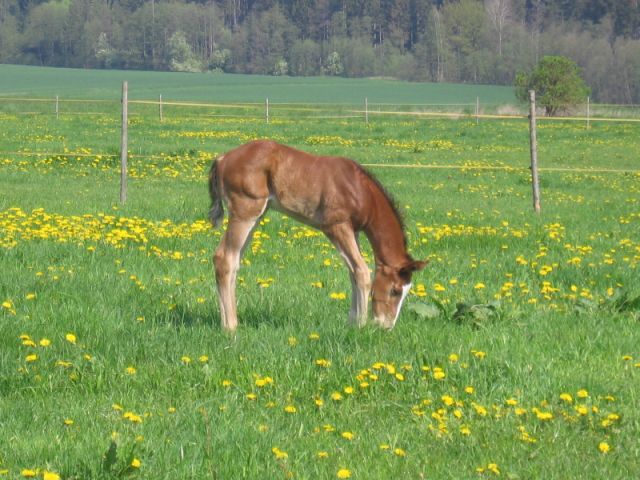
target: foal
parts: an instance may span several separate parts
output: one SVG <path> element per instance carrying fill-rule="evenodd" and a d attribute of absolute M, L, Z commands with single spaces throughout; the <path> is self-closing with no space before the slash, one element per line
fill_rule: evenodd
<path fill-rule="evenodd" d="M 235 291 L 236 277 L 242 251 L 254 226 L 269 206 L 322 231 L 339 251 L 349 271 L 353 291 L 349 318 L 360 327 L 366 323 L 369 297 L 371 290 L 374 321 L 383 328 L 393 328 L 411 284 L 412 273 L 423 269 L 427 262 L 413 260 L 408 253 L 400 216 L 381 185 L 357 163 L 345 158 L 316 156 L 271 141 L 259 140 L 248 143 L 226 153 L 214 161 L 209 176 L 209 187 L 212 204 L 209 217 L 214 226 L 219 226 L 224 216 L 223 199 L 229 210 L 229 224 L 214 255 L 214 261 L 222 327 L 232 331 L 238 326 Z M 369 270 L 359 250 L 358 235 L 363 230 L 370 242 L 375 256 L 375 273 L 372 285 Z"/>

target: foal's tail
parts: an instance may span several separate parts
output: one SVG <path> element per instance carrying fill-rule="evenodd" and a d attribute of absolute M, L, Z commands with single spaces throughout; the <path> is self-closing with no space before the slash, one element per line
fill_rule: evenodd
<path fill-rule="evenodd" d="M 212 203 L 209 213 L 209 217 L 211 222 L 214 227 L 217 227 L 221 225 L 224 215 L 224 209 L 223 205 L 218 172 L 218 162 L 223 157 L 220 157 L 214 160 L 209 174 L 209 191 Z"/>

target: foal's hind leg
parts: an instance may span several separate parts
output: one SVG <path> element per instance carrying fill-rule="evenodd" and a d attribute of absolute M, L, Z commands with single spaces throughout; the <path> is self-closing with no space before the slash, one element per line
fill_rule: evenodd
<path fill-rule="evenodd" d="M 352 285 L 352 302 L 349 316 L 351 321 L 360 327 L 366 324 L 368 312 L 368 302 L 371 286 L 370 271 L 360 252 L 355 233 L 349 224 L 339 224 L 331 227 L 325 231 L 326 234 L 339 251 L 348 269 Z"/>
<path fill-rule="evenodd" d="M 235 330 L 238 324 L 236 298 L 236 278 L 242 252 L 249 236 L 256 223 L 266 208 L 267 201 L 252 200 L 244 205 L 242 218 L 231 213 L 226 231 L 214 255 L 214 261 L 221 318 L 221 325 L 223 329 L 231 331 Z M 251 212 L 254 215 L 246 215 Z M 248 216 L 248 219 L 241 219 Z"/>

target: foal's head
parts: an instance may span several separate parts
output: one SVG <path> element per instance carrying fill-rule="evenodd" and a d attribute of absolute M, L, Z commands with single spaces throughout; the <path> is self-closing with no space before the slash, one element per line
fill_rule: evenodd
<path fill-rule="evenodd" d="M 374 319 L 376 323 L 385 328 L 390 329 L 394 327 L 404 300 L 411 287 L 411 278 L 413 273 L 422 269 L 426 266 L 427 262 L 410 260 L 407 264 L 399 268 L 394 268 L 383 265 L 377 265 L 375 276 L 372 287 L 372 302 Z"/>

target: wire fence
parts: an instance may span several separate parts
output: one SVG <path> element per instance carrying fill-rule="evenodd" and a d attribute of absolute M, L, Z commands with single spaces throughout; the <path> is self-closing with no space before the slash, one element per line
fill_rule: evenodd
<path fill-rule="evenodd" d="M 479 98 L 474 103 L 395 103 L 370 101 L 366 99 L 352 103 L 306 103 L 272 102 L 267 99 L 263 102 L 200 102 L 164 100 L 159 95 L 158 99 L 129 100 L 130 117 L 156 115 L 159 121 L 173 117 L 219 117 L 273 120 L 278 119 L 361 119 L 366 122 L 374 118 L 394 119 L 399 117 L 420 118 L 486 119 L 518 119 L 527 118 L 526 106 L 519 106 L 480 102 Z M 91 115 L 118 116 L 121 100 L 97 99 L 29 98 L 0 97 L 0 115 Z M 640 105 L 620 105 L 585 103 L 571 110 L 566 115 L 550 117 L 540 116 L 539 121 L 574 121 L 588 123 L 592 121 L 625 122 L 640 122 Z"/>
<path fill-rule="evenodd" d="M 465 119 L 473 121 L 505 119 L 510 120 L 527 119 L 528 115 L 521 109 L 496 104 L 482 103 L 478 100 L 474 103 L 450 103 L 446 104 L 426 103 L 409 104 L 382 102 L 369 102 L 367 98 L 357 103 L 294 103 L 286 102 L 272 103 L 267 99 L 263 102 L 222 102 L 216 103 L 181 101 L 168 101 L 159 96 L 157 100 L 128 100 L 130 120 L 137 117 L 154 118 L 159 122 L 175 119 L 210 117 L 214 118 L 249 119 L 267 122 L 279 120 L 332 119 L 366 122 L 384 119 L 394 121 L 400 117 L 408 119 L 433 118 Z M 122 107 L 122 100 L 95 99 L 27 98 L 0 97 L 0 116 L 27 116 L 32 115 L 55 116 L 103 116 L 118 121 Z M 591 122 L 640 122 L 640 105 L 600 105 L 588 104 L 582 112 L 576 111 L 573 116 L 553 117 L 538 117 L 539 121 L 559 121 L 582 122 L 588 126 Z M 365 164 L 371 168 L 385 168 L 471 170 L 488 170 L 512 172 L 523 172 L 528 168 L 497 165 L 416 165 L 388 164 Z M 48 157 L 52 158 L 75 157 L 100 157 L 116 159 L 121 156 L 112 149 L 110 153 L 56 151 L 0 151 L 0 155 L 7 157 Z M 621 173 L 639 173 L 638 169 L 544 167 L 539 170 L 547 172 Z M 150 154 L 136 154 L 132 152 L 127 156 L 136 159 L 163 160 L 166 156 Z"/>

